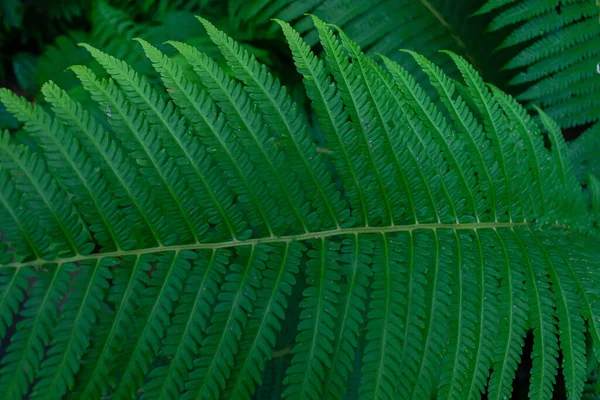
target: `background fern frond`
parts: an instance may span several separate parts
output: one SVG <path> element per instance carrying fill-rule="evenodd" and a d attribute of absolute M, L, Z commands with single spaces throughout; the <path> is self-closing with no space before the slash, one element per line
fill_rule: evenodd
<path fill-rule="evenodd" d="M 597 19 L 598 7 L 594 1 L 588 0 L 572 2 L 515 0 L 503 2 L 504 6 L 489 26 L 489 30 L 497 30 L 507 27 L 512 30 L 500 45 L 504 49 L 512 47 L 518 49 L 516 55 L 503 67 L 515 71 L 516 75 L 509 83 L 516 86 L 519 94 L 516 99 L 541 107 L 564 128 L 583 126 L 597 122 L 598 100 L 596 93 L 600 81 L 600 77 L 596 72 L 598 42 L 600 41 L 600 30 Z M 483 13 L 491 11 L 493 7 L 484 5 L 480 11 Z"/>

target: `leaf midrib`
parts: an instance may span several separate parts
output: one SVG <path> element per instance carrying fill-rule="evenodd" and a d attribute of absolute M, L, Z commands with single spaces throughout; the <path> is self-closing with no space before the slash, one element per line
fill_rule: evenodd
<path fill-rule="evenodd" d="M 53 260 L 39 259 L 26 262 L 16 262 L 0 265 L 0 268 L 18 268 L 30 266 L 42 266 L 46 264 L 63 264 L 69 262 L 75 263 L 110 257 L 118 258 L 173 251 L 230 248 L 238 246 L 251 246 L 259 244 L 282 243 L 347 235 L 392 233 L 399 232 L 410 232 L 418 230 L 437 230 L 448 229 L 453 230 L 510 229 L 521 226 L 531 226 L 531 222 L 522 222 L 490 222 L 442 224 L 438 223 L 430 223 L 399 225 L 392 225 L 380 227 L 361 227 L 336 229 L 275 237 L 267 237 L 242 240 L 233 240 L 221 242 L 205 243 L 198 242 L 189 244 L 167 245 L 146 248 L 80 255 L 71 257 L 59 258 Z"/>

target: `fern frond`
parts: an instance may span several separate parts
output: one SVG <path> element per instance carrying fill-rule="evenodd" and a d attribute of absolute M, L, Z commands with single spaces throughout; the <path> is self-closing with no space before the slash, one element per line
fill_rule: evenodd
<path fill-rule="evenodd" d="M 377 146 L 377 125 L 370 109 L 370 105 L 366 101 L 366 94 L 354 72 L 349 61 L 344 55 L 342 46 L 327 26 L 317 18 L 312 17 L 325 51 L 328 65 L 339 88 L 341 97 L 350 117 L 353 129 L 360 139 L 356 144 L 356 152 L 367 160 L 365 166 L 377 172 L 363 185 L 373 187 L 377 190 L 372 190 L 365 193 L 365 202 L 370 210 L 367 225 L 374 223 L 393 224 L 396 217 L 392 211 L 389 194 L 382 176 L 383 160 L 378 160 L 374 157 L 372 149 L 374 145 Z M 378 165 L 377 161 L 382 161 Z"/>
<path fill-rule="evenodd" d="M 332 351 L 331 370 L 326 376 L 323 388 L 324 395 L 335 399 L 342 398 L 346 389 L 346 382 L 351 379 L 351 374 L 359 369 L 355 366 L 355 356 L 361 336 L 360 327 L 363 321 L 363 314 L 366 308 L 366 300 L 369 278 L 372 274 L 368 268 L 371 260 L 369 252 L 364 250 L 372 245 L 371 240 L 356 237 L 345 240 L 342 244 L 340 262 L 340 275 L 346 280 L 341 286 L 339 297 L 340 301 L 340 312 L 335 324 L 335 343 Z"/>
<path fill-rule="evenodd" d="M 4 271 L 0 276 L 0 284 L 2 288 L 2 296 L 0 299 L 0 310 L 2 311 L 0 315 L 0 339 L 4 339 L 7 335 L 8 328 L 12 326 L 16 314 L 18 314 L 21 304 L 25 299 L 26 293 L 30 286 L 29 278 L 32 276 L 30 269 L 21 269 L 17 270 L 13 269 Z"/>
<path fill-rule="evenodd" d="M 144 291 L 140 302 L 135 325 L 140 324 L 138 328 L 141 331 L 130 336 L 124 350 L 128 355 L 128 362 L 119 364 L 121 378 L 114 394 L 119 397 L 133 397 L 143 382 L 143 378 L 146 374 L 158 351 L 158 345 L 165 333 L 171 314 L 178 299 L 190 266 L 190 260 L 196 257 L 196 253 L 186 252 L 160 254 L 156 264 L 156 270 L 153 274 Z"/>
<path fill-rule="evenodd" d="M 12 247 L 16 258 L 19 259 L 32 255 L 38 258 L 53 259 L 56 255 L 50 240 L 45 230 L 36 225 L 33 218 L 26 211 L 20 200 L 21 194 L 17 189 L 11 180 L 8 172 L 2 171 L 1 177 L 0 203 L 2 206 L 0 216 L 0 222 L 2 222 L 3 231 L 7 237 L 7 241 Z M 3 138 L 9 138 L 8 134 L 4 134 Z"/>
<path fill-rule="evenodd" d="M 233 166 L 252 164 L 254 168 L 238 172 L 242 176 L 246 174 L 252 179 L 247 184 L 255 189 L 248 191 L 255 196 L 254 200 L 270 235 L 276 232 L 288 230 L 292 220 L 298 216 L 293 217 L 295 205 L 290 196 L 289 189 L 284 189 L 282 185 L 280 151 L 274 146 L 270 144 L 270 135 L 259 135 L 266 128 L 261 116 L 252 104 L 250 98 L 241 85 L 226 75 L 216 63 L 208 57 L 189 46 L 176 43 L 171 43 L 183 54 L 198 74 L 203 84 L 220 107 L 224 115 L 228 117 L 228 127 L 239 130 L 240 144 L 243 150 L 233 151 L 240 156 L 246 155 L 245 159 L 233 162 Z M 268 205 L 272 216 L 268 217 L 265 205 L 259 203 L 257 198 L 262 197 L 262 193 L 268 193 L 274 199 Z M 256 176 L 258 169 L 269 169 L 269 175 L 259 180 Z M 221 127 L 226 122 L 224 118 L 217 121 Z M 287 195 L 282 198 L 274 193 L 282 192 Z M 224 136 L 228 134 L 229 130 L 222 127 Z M 307 229 L 299 219 L 302 228 Z M 296 207 L 295 214 L 300 211 Z M 270 176 L 275 176 L 276 182 Z M 209 107 L 213 102 L 209 100 Z M 270 217 L 275 221 L 269 221 Z"/>
<path fill-rule="evenodd" d="M 360 390 L 360 398 L 394 398 L 398 383 L 399 371 L 394 366 L 400 362 L 401 352 L 400 344 L 402 340 L 401 332 L 403 327 L 402 302 L 404 298 L 402 291 L 403 284 L 402 280 L 403 272 L 401 255 L 391 251 L 391 247 L 408 239 L 409 246 L 412 234 L 408 238 L 383 235 L 372 239 L 370 245 L 373 249 L 365 254 L 372 258 L 374 265 L 371 300 L 369 306 L 366 339 L 368 343 L 365 347 L 361 365 L 362 376 Z"/>
<path fill-rule="evenodd" d="M 391 179 L 392 171 L 387 171 L 383 168 L 386 184 L 384 194 L 391 198 L 391 205 L 394 209 L 398 209 L 400 204 L 408 204 L 408 210 L 413 210 L 414 223 L 420 223 L 420 218 L 417 214 L 418 207 L 414 204 L 420 200 L 413 198 L 414 194 L 407 181 L 407 176 L 403 171 L 400 153 L 395 151 L 394 144 L 399 140 L 398 135 L 399 131 L 394 125 L 394 121 L 402 118 L 401 114 L 395 115 L 390 102 L 385 101 L 385 86 L 384 79 L 389 79 L 385 72 L 375 71 L 378 67 L 360 51 L 360 47 L 355 43 L 342 31 L 338 29 L 343 45 L 346 49 L 355 63 L 355 73 L 364 87 L 369 100 L 371 111 L 381 130 L 382 143 L 369 143 L 370 147 L 377 145 L 381 146 L 384 154 L 379 163 L 383 165 L 389 164 L 393 165 L 393 173 L 400 178 L 401 184 L 397 184 Z M 438 210 L 428 210 L 432 215 L 426 217 L 424 221 L 435 221 L 436 216 L 439 222 Z M 405 219 L 410 217 L 406 214 Z"/>
<path fill-rule="evenodd" d="M 481 247 L 475 248 L 476 244 L 470 234 L 459 235 L 455 238 L 458 245 L 457 262 L 452 289 L 452 309 L 458 310 L 450 324 L 450 330 L 446 352 L 442 361 L 443 366 L 439 382 L 438 398 L 463 398 L 471 393 L 471 388 L 466 388 L 465 383 L 469 384 L 474 380 L 474 376 L 463 382 L 462 377 L 467 375 L 470 369 L 476 369 L 478 360 L 472 357 L 480 354 L 472 354 L 471 350 L 477 341 L 481 342 L 482 331 L 476 331 L 478 322 L 477 308 L 482 308 L 486 302 L 485 296 L 482 304 L 477 304 L 482 299 L 471 295 L 468 289 L 469 285 L 478 285 L 479 293 L 484 293 L 484 276 L 479 276 L 480 280 L 478 282 L 475 273 L 476 265 L 483 265 L 483 254 L 480 253 Z M 479 329 L 483 326 L 480 322 Z M 476 239 L 481 240 L 477 235 Z"/>
<path fill-rule="evenodd" d="M 380 81 L 391 94 L 389 107 L 393 110 L 395 107 L 397 115 L 392 117 L 398 127 L 391 134 L 396 137 L 391 143 L 399 160 L 405 160 L 401 168 L 402 172 L 407 182 L 419 182 L 418 185 L 409 185 L 409 190 L 415 209 L 414 213 L 419 216 L 419 220 L 435 222 L 458 221 L 457 205 L 453 203 L 449 188 L 456 186 L 456 178 L 451 172 L 441 177 L 436 171 L 445 169 L 446 163 L 436 143 L 428 137 L 421 134 L 424 128 L 422 123 L 404 99 L 402 93 L 398 91 L 391 75 L 386 72 L 372 60 L 370 70 L 378 77 Z M 423 157 L 428 147 L 432 149 L 428 157 Z"/>
<path fill-rule="evenodd" d="M 179 54 L 177 62 L 142 39 L 138 41 L 164 85 L 147 78 L 128 63 L 88 45 L 87 49 L 112 77 L 101 81 L 88 67 L 71 67 L 99 110 L 76 102 L 53 82 L 43 86 L 48 106 L 32 105 L 3 89 L 0 100 L 25 127 L 18 135 L 3 134 L 0 143 L 0 337 L 7 348 L 0 355 L 0 389 L 6 397 L 143 398 L 429 399 L 510 398 L 527 331 L 534 333 L 529 397 L 547 400 L 561 372 L 569 398 L 581 398 L 586 377 L 600 354 L 600 299 L 597 243 L 600 200 L 597 177 L 582 174 L 587 165 L 595 165 L 597 126 L 569 148 L 548 112 L 540 112 L 540 127 L 516 100 L 485 82 L 463 58 L 451 52 L 445 60 L 453 63 L 465 82 L 455 80 L 424 56 L 412 52 L 422 81 L 440 93 L 433 99 L 409 71 L 383 55 L 383 66 L 366 56 L 357 40 L 313 16 L 306 18 L 314 24 L 324 51 L 321 61 L 292 25 L 279 21 L 307 91 L 317 122 L 308 129 L 307 114 L 297 109 L 286 89 L 246 49 L 205 20 L 200 20 L 231 68 L 231 76 L 211 58 L 189 45 L 169 41 Z M 293 3 L 284 0 L 258 4 L 252 13 L 292 12 Z M 362 3 L 351 6 L 375 15 L 393 2 L 376 2 L 373 13 Z M 358 27 L 363 21 L 356 15 L 343 22 Z M 375 45 L 380 38 L 366 34 L 360 40 Z M 322 134 L 318 150 L 311 131 Z M 574 27 L 571 45 L 580 44 Z"/>
<path fill-rule="evenodd" d="M 568 143 L 569 158 L 573 166 L 574 172 L 579 182 L 586 183 L 588 176 L 592 175 L 597 177 L 600 176 L 600 163 L 597 162 L 600 151 L 600 124 L 595 124 L 583 132 L 580 137 Z"/>
<path fill-rule="evenodd" d="M 480 215 L 481 220 L 488 220 L 486 214 L 490 214 L 490 219 L 497 222 L 499 213 L 503 214 L 505 210 L 498 210 L 494 207 L 497 202 L 497 190 L 501 192 L 506 191 L 506 181 L 502 180 L 496 167 L 491 162 L 492 152 L 488 150 L 489 142 L 484 135 L 481 127 L 459 95 L 455 101 L 453 98 L 455 87 L 451 79 L 446 76 L 439 68 L 415 52 L 408 51 L 429 77 L 432 84 L 436 89 L 455 123 L 454 127 L 458 134 L 465 135 L 466 149 L 473 161 L 473 169 L 478 178 L 475 185 L 483 191 L 489 192 L 489 199 L 484 200 Z"/>
<path fill-rule="evenodd" d="M 467 1 L 456 3 L 451 7 L 446 7 L 445 2 L 432 1 L 422 2 L 415 2 L 411 0 L 396 0 L 355 1 L 351 3 L 340 0 L 312 0 L 308 1 L 288 0 L 279 0 L 268 3 L 263 1 L 249 3 L 236 1 L 230 11 L 233 15 L 234 23 L 256 25 L 257 29 L 264 25 L 264 32 L 256 33 L 271 37 L 276 32 L 274 24 L 268 25 L 270 18 L 285 21 L 301 34 L 310 46 L 319 44 L 319 36 L 308 14 L 314 15 L 340 27 L 369 55 L 381 53 L 404 65 L 412 72 L 421 73 L 406 55 L 397 52 L 397 48 L 405 48 L 417 51 L 439 64 L 452 69 L 452 65 L 436 51 L 447 48 L 462 53 L 472 49 L 462 39 L 461 23 L 468 21 L 467 16 L 476 4 Z M 419 82 L 424 77 L 419 74 Z"/>
<path fill-rule="evenodd" d="M 527 281 L 528 301 L 530 308 L 529 324 L 533 329 L 532 369 L 531 374 L 536 378 L 530 380 L 529 398 L 543 399 L 552 397 L 552 390 L 558 371 L 558 343 L 555 311 L 553 307 L 552 295 L 549 278 L 536 247 L 531 242 L 531 238 L 527 235 L 514 235 L 520 251 L 536 254 L 526 263 L 528 274 Z"/>
<path fill-rule="evenodd" d="M 580 398 L 583 390 L 586 364 L 585 354 L 584 321 L 581 316 L 579 294 L 575 285 L 561 264 L 562 260 L 555 251 L 547 251 L 538 237 L 532 235 L 533 239 L 540 248 L 547 262 L 546 266 L 555 297 L 555 302 L 558 320 L 558 329 L 560 345 L 563 355 L 562 366 L 563 374 L 565 378 L 566 390 L 568 398 Z"/>
<path fill-rule="evenodd" d="M 418 352 L 416 373 L 409 383 L 411 387 L 410 395 L 403 398 L 416 398 L 423 399 L 432 396 L 436 387 L 437 371 L 441 361 L 438 355 L 444 350 L 445 332 L 444 327 L 448 321 L 451 289 L 451 276 L 448 250 L 453 247 L 453 241 L 458 248 L 460 246 L 456 233 L 451 234 L 443 231 L 438 232 L 434 231 L 429 239 L 426 235 L 419 235 L 416 240 L 422 241 L 421 245 L 431 244 L 433 248 L 433 256 L 430 261 L 433 272 L 425 287 L 425 313 L 421 333 L 423 340 L 422 350 Z M 456 261 L 460 264 L 460 254 Z M 419 252 L 418 246 L 415 251 Z M 411 331 L 406 333 L 410 335 Z M 415 245 L 419 246 L 419 242 Z"/>
<path fill-rule="evenodd" d="M 445 118 L 433 104 L 424 91 L 411 75 L 401 67 L 386 57 L 381 57 L 392 75 L 396 84 L 404 96 L 406 104 L 411 108 L 415 115 L 425 128 L 432 132 L 432 138 L 422 139 L 424 143 L 433 142 L 441 149 L 449 165 L 453 166 L 461 187 L 464 192 L 465 202 L 469 205 L 453 204 L 455 218 L 464 214 L 462 207 L 469 206 L 477 220 L 482 213 L 481 206 L 481 194 L 472 190 L 476 186 L 474 180 L 475 175 L 470 160 L 461 149 L 461 145 L 450 132 L 450 128 Z"/>
<path fill-rule="evenodd" d="M 185 129 L 176 130 L 174 126 L 170 131 L 178 143 L 180 148 L 185 157 L 181 157 L 185 166 L 190 165 L 194 173 L 187 176 L 188 181 L 199 191 L 201 187 L 205 188 L 204 192 L 197 194 L 200 204 L 214 203 L 214 207 L 207 207 L 206 212 L 210 223 L 216 225 L 215 229 L 220 232 L 226 232 L 230 238 L 235 239 L 237 235 L 243 236 L 248 233 L 243 231 L 243 218 L 233 207 L 231 198 L 223 197 L 225 191 L 220 182 L 215 176 L 215 172 L 210 173 L 212 166 L 208 157 L 203 157 L 202 152 L 207 150 L 195 142 Z M 196 121 L 199 117 L 192 112 L 186 112 L 190 106 L 194 107 L 198 102 L 198 90 L 184 76 L 179 66 L 142 39 L 138 39 L 144 49 L 146 54 L 162 77 L 164 84 L 172 89 L 168 90 L 177 105 L 183 108 L 183 113 L 192 121 Z M 174 113 L 173 104 L 168 102 L 168 113 Z M 153 93 L 153 97 L 157 97 L 157 94 L 152 92 L 150 87 L 146 83 L 147 91 Z M 222 222 L 216 222 L 217 217 Z M 152 100 L 147 104 L 153 104 Z M 179 120 L 180 125 L 184 122 Z"/>
<path fill-rule="evenodd" d="M 593 288 L 594 284 L 599 278 L 597 270 L 590 268 L 589 260 L 594 259 L 595 256 L 588 253 L 594 253 L 595 249 L 593 245 L 589 249 L 585 249 L 589 242 L 587 240 L 573 246 L 576 250 L 589 255 L 585 258 L 577 255 L 574 250 L 568 249 L 561 251 L 558 255 L 565 274 L 574 282 L 580 300 L 580 306 L 582 310 L 582 315 L 586 320 L 588 327 L 588 331 L 592 339 L 591 343 L 595 358 L 598 359 L 600 352 L 598 345 L 600 344 L 600 331 L 599 320 L 596 316 L 599 305 L 599 299 Z M 542 238 L 544 244 L 555 243 L 552 237 L 548 238 Z M 587 276 L 580 273 L 585 269 L 588 270 L 592 271 Z"/>
<path fill-rule="evenodd" d="M 550 119 L 548 115 L 538 108 L 539 115 L 542 123 L 548 132 L 552 147 L 551 153 L 553 158 L 560 184 L 572 195 L 568 200 L 569 206 L 571 209 L 574 220 L 573 224 L 577 224 L 577 218 L 585 214 L 584 208 L 583 198 L 579 189 L 579 185 L 573 171 L 573 167 L 569 158 L 567 147 L 563 136 L 557 123 Z M 585 220 L 579 223 L 586 224 Z"/>
<path fill-rule="evenodd" d="M 165 102 L 147 82 L 145 77 L 141 77 L 124 62 L 116 59 L 88 45 L 83 45 L 120 86 L 128 100 L 136 107 L 139 112 L 143 112 L 150 128 L 163 133 L 169 133 L 160 135 L 160 143 L 165 153 L 171 158 L 173 163 L 171 180 L 181 180 L 182 186 L 194 188 L 185 192 L 178 192 L 177 196 L 182 197 L 183 205 L 180 205 L 183 222 L 187 225 L 193 240 L 198 242 L 200 237 L 206 233 L 206 222 L 199 211 L 191 205 L 196 204 L 206 196 L 194 196 L 193 189 L 199 188 L 195 181 L 190 182 L 189 177 L 184 175 L 179 165 L 189 165 L 192 159 L 185 149 L 189 147 L 189 151 L 194 151 L 194 142 L 183 142 L 184 136 L 187 132 L 187 128 L 170 103 Z"/>
<path fill-rule="evenodd" d="M 464 394 L 468 399 L 479 399 L 485 391 L 489 369 L 492 364 L 494 353 L 494 343 L 498 330 L 499 320 L 498 281 L 499 271 L 495 265 L 490 265 L 488 260 L 494 256 L 493 235 L 483 232 L 476 235 L 474 240 L 477 253 L 479 256 L 477 272 L 475 276 L 475 284 L 477 288 L 476 297 L 478 294 L 476 323 L 474 329 L 477 336 L 473 347 L 475 348 L 470 365 L 465 375 Z"/>
<path fill-rule="evenodd" d="M 333 161 L 341 176 L 346 194 L 349 198 L 350 203 L 356 211 L 353 217 L 366 222 L 368 212 L 364 192 L 368 190 L 370 178 L 361 167 L 362 163 L 361 157 L 355 155 L 351 156 L 359 144 L 348 121 L 348 117 L 336 85 L 327 74 L 322 61 L 317 58 L 300 36 L 290 25 L 283 21 L 276 20 L 280 25 L 287 39 L 299 73 L 303 75 L 308 97 L 313 101 L 313 105 L 317 114 L 333 156 Z"/>
<path fill-rule="evenodd" d="M 517 49 L 517 53 L 503 68 L 516 71 L 516 75 L 509 83 L 513 85 L 521 85 L 519 99 L 541 107 L 563 128 L 583 125 L 598 121 L 597 113 L 598 101 L 591 94 L 597 91 L 600 84 L 600 78 L 595 70 L 600 39 L 600 28 L 597 20 L 598 6 L 593 0 L 586 0 L 575 2 L 558 2 L 550 0 L 537 1 L 533 0 L 513 0 L 501 2 L 507 6 L 494 17 L 488 28 L 493 31 L 510 26 L 513 31 L 509 34 L 500 47 Z M 493 9 L 494 1 L 490 1 L 480 9 L 480 13 L 487 13 Z"/>
<path fill-rule="evenodd" d="M 460 71 L 467 85 L 479 113 L 483 118 L 485 130 L 492 145 L 491 148 L 496 150 L 496 158 L 500 164 L 498 174 L 501 174 L 500 191 L 504 191 L 506 197 L 505 201 L 498 200 L 506 207 L 506 211 L 510 218 L 519 218 L 523 215 L 522 211 L 513 209 L 521 195 L 520 187 L 514 181 L 525 178 L 521 174 L 522 168 L 519 168 L 520 159 L 516 150 L 511 148 L 511 142 L 515 140 L 514 134 L 507 129 L 507 121 L 502 112 L 498 103 L 494 98 L 477 72 L 461 57 L 453 53 L 448 52 Z"/>
<path fill-rule="evenodd" d="M 174 90 L 169 90 L 170 95 L 186 117 L 194 126 L 198 134 L 206 146 L 205 152 L 219 154 L 215 167 L 221 168 L 234 180 L 230 185 L 239 195 L 247 192 L 250 196 L 240 196 L 239 201 L 243 203 L 250 219 L 252 227 L 272 232 L 273 221 L 267 215 L 265 208 L 257 199 L 266 190 L 264 181 L 258 179 L 255 170 L 250 164 L 253 160 L 249 155 L 242 151 L 236 141 L 230 139 L 232 134 L 228 131 L 226 119 L 216 112 L 216 106 L 209 95 L 183 76 L 175 64 L 169 62 L 163 57 L 161 62 L 155 60 L 160 56 L 142 43 L 150 59 L 159 64 L 157 68 L 166 84 Z M 174 42 L 169 42 L 185 56 L 192 66 L 197 67 L 195 60 L 203 58 L 198 51 L 190 46 Z M 218 203 L 228 205 L 226 201 L 222 200 Z M 230 207 L 227 211 L 229 215 L 232 211 Z M 226 79 L 223 75 L 219 75 L 222 79 Z M 238 188 L 244 186 L 245 191 Z"/>
<path fill-rule="evenodd" d="M 512 122 L 513 129 L 516 129 L 520 136 L 522 141 L 528 152 L 535 154 L 537 156 L 529 158 L 529 172 L 535 181 L 537 186 L 537 191 L 531 194 L 530 206 L 532 211 L 537 208 L 536 203 L 541 207 L 542 214 L 546 208 L 549 201 L 548 194 L 549 189 L 546 176 L 542 172 L 549 170 L 549 157 L 544 148 L 543 140 L 540 136 L 538 127 L 531 119 L 524 108 L 517 103 L 514 99 L 492 86 L 490 86 L 493 93 L 500 106 Z"/>

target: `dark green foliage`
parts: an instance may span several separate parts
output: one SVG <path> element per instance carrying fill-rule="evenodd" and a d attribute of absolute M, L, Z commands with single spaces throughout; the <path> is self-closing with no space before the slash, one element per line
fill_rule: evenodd
<path fill-rule="evenodd" d="M 307 135 L 305 123 L 281 85 L 247 51 L 204 19 L 202 23 L 240 83 L 232 80 L 213 60 L 188 45 L 172 42 L 197 75 L 192 76 L 146 41 L 139 41 L 167 88 L 173 104 L 131 66 L 86 44 L 86 49 L 113 78 L 100 81 L 90 69 L 76 65 L 72 70 L 105 113 L 100 124 L 52 82 L 42 89 L 54 116 L 3 89 L 0 100 L 41 147 L 39 153 L 16 144 L 5 134 L 2 145 L 4 182 L 2 200 L 4 231 L 13 248 L 3 274 L 3 327 L 10 327 L 20 318 L 2 363 L 3 389 L 14 396 L 26 395 L 58 397 L 69 392 L 85 397 L 112 394 L 120 398 L 131 398 L 142 388 L 143 397 L 246 398 L 263 382 L 267 362 L 278 350 L 278 332 L 289 318 L 285 311 L 296 284 L 303 288 L 293 350 L 280 390 L 284 398 L 342 398 L 349 387 L 365 398 L 478 397 L 484 390 L 489 366 L 493 368 L 487 390 L 493 399 L 510 395 L 527 328 L 532 327 L 534 337 L 531 397 L 548 398 L 556 378 L 559 347 L 567 392 L 574 399 L 582 394 L 585 375 L 585 329 L 597 347 L 595 273 L 587 272 L 596 256 L 579 250 L 574 241 L 589 241 L 595 229 L 579 188 L 559 127 L 540 110 L 541 120 L 551 140 L 551 152 L 544 147 L 540 130 L 513 99 L 496 89 L 491 92 L 463 58 L 449 53 L 466 82 L 458 97 L 455 85 L 441 69 L 417 53 L 411 53 L 439 94 L 439 109 L 406 70 L 386 57 L 387 72 L 371 60 L 339 29 L 339 38 L 322 21 L 313 18 L 325 52 L 327 68 L 288 24 L 280 21 L 332 152 L 320 154 Z M 20 276 L 36 264 L 48 271 Z M 522 149 L 519 159 L 509 150 L 513 145 Z M 17 374 L 27 362 L 29 374 Z M 448 136 L 451 125 L 459 134 Z"/>
<path fill-rule="evenodd" d="M 10 89 L 0 88 L 0 153 L 0 391 L 6 398 L 366 399 L 595 398 L 600 346 L 599 260 L 600 190 L 596 76 L 589 73 L 598 31 L 593 1 L 530 0 L 384 1 L 100 1 L 44 3 L 51 22 L 23 41 L 59 25 L 63 34 L 38 58 L 24 50 L 11 57 Z M 27 25 L 33 3 L 1 5 L 1 35 Z M 507 88 L 527 103 L 527 108 L 502 90 Z M 568 144 L 563 134 L 580 137 Z"/>

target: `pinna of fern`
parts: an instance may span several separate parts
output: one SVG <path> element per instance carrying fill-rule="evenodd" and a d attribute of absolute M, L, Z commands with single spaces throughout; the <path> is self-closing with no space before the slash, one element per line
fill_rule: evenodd
<path fill-rule="evenodd" d="M 105 115 L 99 120 L 51 81 L 42 88 L 49 109 L 31 104 L 7 90 L 0 90 L 0 101 L 21 123 L 36 145 L 17 145 L 7 132 L 0 142 L 0 219 L 5 245 L 0 262 L 0 336 L 7 347 L 0 360 L 0 389 L 7 398 L 85 398 L 134 398 L 247 399 L 260 392 L 288 399 L 405 399 L 509 397 L 527 331 L 534 332 L 530 397 L 548 399 L 561 369 L 570 400 L 582 397 L 586 374 L 586 334 L 591 337 L 594 355 L 600 354 L 596 228 L 583 196 L 558 125 L 540 110 L 540 127 L 514 99 L 484 81 L 462 57 L 447 53 L 465 81 L 460 88 L 438 67 L 417 53 L 408 52 L 426 75 L 439 100 L 434 103 L 425 90 L 402 66 L 382 56 L 383 68 L 340 30 L 312 17 L 324 52 L 321 60 L 289 24 L 279 21 L 326 139 L 327 152 L 318 152 L 306 128 L 307 122 L 278 81 L 240 45 L 204 19 L 199 19 L 233 71 L 233 76 L 192 46 L 170 41 L 197 75 L 191 81 L 178 64 L 144 40 L 137 40 L 165 86 L 158 88 L 124 62 L 88 45 L 83 45 L 111 77 L 99 80 L 88 67 L 70 67 Z M 286 334 L 296 336 L 292 349 L 283 349 Z M 272 363 L 274 355 L 287 360 Z"/>

